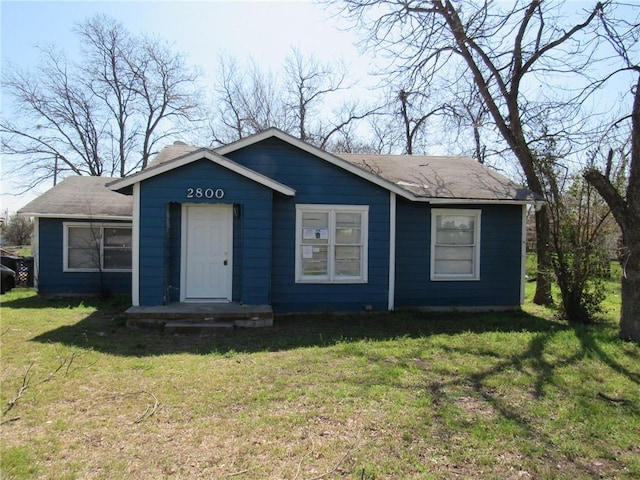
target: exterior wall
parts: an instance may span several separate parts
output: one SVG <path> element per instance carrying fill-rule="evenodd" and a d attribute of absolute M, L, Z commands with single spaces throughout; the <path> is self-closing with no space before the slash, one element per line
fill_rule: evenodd
<path fill-rule="evenodd" d="M 271 284 L 271 303 L 275 312 L 345 311 L 382 310 L 387 310 L 389 258 L 389 192 L 318 158 L 277 139 L 270 139 L 226 155 L 236 162 L 297 190 L 294 198 L 275 194 L 273 205 L 273 248 Z M 369 205 L 368 254 L 368 282 L 363 284 L 311 284 L 295 283 L 295 204 Z"/>
<path fill-rule="evenodd" d="M 431 232 L 431 205 L 412 203 L 398 199 L 397 209 L 396 266 L 396 308 L 409 307 L 516 307 L 520 305 L 522 214 L 522 205 L 457 205 L 447 206 L 439 205 L 433 208 L 442 208 L 481 209 L 480 272 L 480 281 L 430 281 Z"/>
<path fill-rule="evenodd" d="M 234 268 L 233 299 L 251 305 L 268 304 L 271 263 L 272 190 L 204 159 L 141 182 L 140 213 L 140 305 L 159 305 L 179 299 L 180 285 L 180 267 L 181 205 L 185 203 L 192 204 L 237 204 L 242 215 L 234 219 Z M 188 188 L 224 189 L 223 199 L 187 198 Z"/>
<path fill-rule="evenodd" d="M 131 272 L 63 272 L 63 243 L 64 231 L 63 222 L 72 220 L 65 219 L 39 218 L 38 238 L 37 243 L 40 249 L 37 285 L 39 294 L 49 295 L 80 294 L 131 294 Z M 122 222 L 108 221 L 108 223 L 121 223 L 130 224 L 130 222 Z M 83 222 L 73 219 L 74 224 Z M 97 224 L 103 221 L 96 220 Z"/>

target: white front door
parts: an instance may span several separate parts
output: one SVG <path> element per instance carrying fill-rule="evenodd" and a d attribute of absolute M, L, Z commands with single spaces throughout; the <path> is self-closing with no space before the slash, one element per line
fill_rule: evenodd
<path fill-rule="evenodd" d="M 231 301 L 232 283 L 232 257 L 233 239 L 232 235 L 233 213 L 232 205 L 183 205 L 182 247 L 182 276 L 181 300 L 187 302 L 194 302 Z"/>

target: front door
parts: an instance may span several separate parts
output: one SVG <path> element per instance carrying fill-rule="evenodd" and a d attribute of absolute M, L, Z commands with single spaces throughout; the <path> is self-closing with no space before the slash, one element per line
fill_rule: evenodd
<path fill-rule="evenodd" d="M 182 252 L 182 276 L 181 300 L 187 302 L 220 302 L 231 301 L 232 283 L 232 249 L 233 241 L 232 232 L 233 210 L 231 205 L 183 205 Z"/>

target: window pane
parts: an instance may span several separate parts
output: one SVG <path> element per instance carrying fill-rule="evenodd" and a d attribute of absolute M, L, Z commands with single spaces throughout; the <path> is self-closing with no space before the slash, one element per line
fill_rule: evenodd
<path fill-rule="evenodd" d="M 436 246 L 435 250 L 436 256 L 436 260 L 472 260 L 474 248 L 472 247 L 444 247 Z"/>
<path fill-rule="evenodd" d="M 473 274 L 473 261 L 474 247 L 440 247 L 436 246 L 435 251 L 435 274 Z"/>
<path fill-rule="evenodd" d="M 106 249 L 105 247 L 104 254 L 104 270 L 115 269 L 132 269 L 132 252 L 130 248 L 112 248 Z"/>
<path fill-rule="evenodd" d="M 326 246 L 302 246 L 302 275 L 321 276 L 326 276 L 328 271 L 327 268 L 327 254 L 328 250 Z"/>
<path fill-rule="evenodd" d="M 336 276 L 347 276 L 356 277 L 361 276 L 361 247 L 351 247 L 337 246 L 335 249 L 336 260 L 335 261 L 335 272 Z"/>
<path fill-rule="evenodd" d="M 99 251 L 96 246 L 93 248 L 69 248 L 68 253 L 68 268 L 75 269 L 99 269 Z"/>
<path fill-rule="evenodd" d="M 340 212 L 336 214 L 336 243 L 341 244 L 360 244 L 362 236 L 362 213 L 350 213 Z"/>
<path fill-rule="evenodd" d="M 436 243 L 440 245 L 474 245 L 474 231 L 454 230 L 438 230 L 436 234 Z"/>
<path fill-rule="evenodd" d="M 342 212 L 340 213 L 336 213 L 336 228 L 361 228 L 361 221 L 362 213 L 346 213 Z"/>
<path fill-rule="evenodd" d="M 302 212 L 302 242 L 310 244 L 327 244 L 329 240 L 328 220 L 329 216 L 328 212 Z"/>
<path fill-rule="evenodd" d="M 470 261 L 448 261 L 450 260 L 443 261 L 435 260 L 435 273 L 439 275 L 467 274 L 469 275 L 473 274 L 473 263 Z"/>
<path fill-rule="evenodd" d="M 68 230 L 68 244 L 70 248 L 74 248 L 74 247 L 87 249 L 90 248 L 99 248 L 100 240 L 100 229 L 87 227 L 70 227 Z"/>
<path fill-rule="evenodd" d="M 104 247 L 126 247 L 131 248 L 132 230 L 129 228 L 104 228 Z"/>
<path fill-rule="evenodd" d="M 100 263 L 100 229 L 88 227 L 70 227 L 68 230 L 68 250 L 67 267 L 73 269 L 99 269 Z"/>
<path fill-rule="evenodd" d="M 437 215 L 437 230 L 443 229 L 464 230 L 474 230 L 474 216 L 460 215 Z"/>
<path fill-rule="evenodd" d="M 302 224 L 303 228 L 328 228 L 328 212 L 302 212 Z"/>
<path fill-rule="evenodd" d="M 349 228 L 340 228 L 336 230 L 336 243 L 341 244 L 361 244 L 361 229 Z"/>

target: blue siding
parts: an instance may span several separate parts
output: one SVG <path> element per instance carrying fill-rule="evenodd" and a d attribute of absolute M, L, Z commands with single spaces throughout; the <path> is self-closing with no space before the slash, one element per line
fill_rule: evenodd
<path fill-rule="evenodd" d="M 233 298 L 247 304 L 268 304 L 271 254 L 271 214 L 272 190 L 204 159 L 141 182 L 140 229 L 140 305 L 157 305 L 175 300 L 180 277 L 180 245 L 181 220 L 179 212 L 181 203 L 242 204 L 243 217 L 234 219 L 234 285 Z M 187 198 L 187 188 L 223 189 L 225 194 L 223 199 Z M 167 204 L 179 204 L 169 208 L 169 215 L 166 215 Z M 168 286 L 165 273 L 168 268 L 170 272 Z"/>
<path fill-rule="evenodd" d="M 448 208 L 481 208 L 481 219 L 480 281 L 440 281 L 434 282 L 430 281 L 431 209 L 429 205 L 413 203 L 399 200 L 397 209 L 396 268 L 396 307 L 437 306 L 518 306 L 520 302 L 521 256 L 521 206 L 505 205 L 494 205 L 472 206 L 458 205 Z"/>
<path fill-rule="evenodd" d="M 45 295 L 56 294 L 131 294 L 131 272 L 63 272 L 63 239 L 64 231 L 63 222 L 72 220 L 44 218 L 39 218 L 39 233 L 38 244 L 40 249 L 38 279 L 38 292 Z M 73 223 L 81 223 L 74 219 Z"/>
<path fill-rule="evenodd" d="M 250 305 L 271 304 L 276 312 L 289 312 L 386 310 L 388 300 L 390 195 L 388 191 L 276 138 L 271 138 L 228 154 L 228 158 L 297 190 L 294 198 L 275 193 L 269 188 L 204 159 L 141 181 L 140 228 L 140 305 L 156 305 L 180 300 L 182 204 L 202 203 L 233 205 L 233 275 L 232 300 Z M 430 281 L 431 205 L 397 200 L 395 307 L 442 306 L 518 306 L 520 298 L 521 258 L 521 206 L 503 205 L 456 205 L 455 208 L 477 208 L 482 210 L 481 225 L 480 281 Z M 296 204 L 365 205 L 369 206 L 368 231 L 368 283 L 295 284 Z M 63 273 L 63 219 L 40 219 L 39 242 L 41 246 L 39 287 L 42 293 L 99 293 L 102 287 L 113 293 L 131 293 L 130 273 L 103 273 L 103 284 L 98 273 Z M 226 193 L 222 199 L 187 198 L 187 188 L 222 189 Z"/>
<path fill-rule="evenodd" d="M 389 192 L 346 171 L 277 139 L 273 138 L 226 155 L 236 162 L 270 177 L 296 190 L 295 198 L 275 194 L 273 205 L 273 249 L 271 283 L 271 302 L 275 312 L 318 311 L 361 311 L 369 306 L 374 310 L 386 310 L 388 301 L 389 241 Z M 367 284 L 295 284 L 295 204 L 322 204 L 369 205 L 368 280 Z"/>
<path fill-rule="evenodd" d="M 166 274 L 167 279 L 166 292 L 166 299 L 168 303 L 179 302 L 180 298 L 180 288 L 181 284 L 180 280 L 181 268 L 180 262 L 181 258 L 181 233 L 182 211 L 181 203 L 172 202 L 168 204 L 169 211 L 168 224 L 169 233 L 166 248 L 168 256 L 167 260 L 168 266 Z"/>

